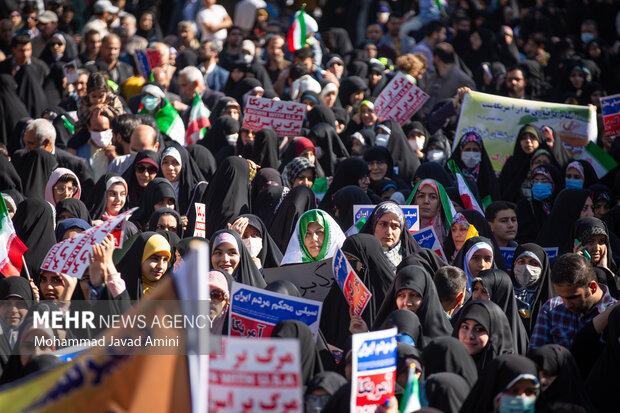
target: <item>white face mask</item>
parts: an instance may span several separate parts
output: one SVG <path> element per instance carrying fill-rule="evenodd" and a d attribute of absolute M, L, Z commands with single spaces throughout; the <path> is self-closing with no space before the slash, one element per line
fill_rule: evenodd
<path fill-rule="evenodd" d="M 262 238 L 257 238 L 251 237 L 249 238 L 242 239 L 242 240 L 246 248 L 252 257 L 255 258 L 259 254 L 263 247 L 262 242 Z"/>
<path fill-rule="evenodd" d="M 432 150 L 428 151 L 426 155 L 428 160 L 428 161 L 435 162 L 440 162 L 445 158 L 445 154 L 442 150 L 436 149 L 437 150 Z"/>
<path fill-rule="evenodd" d="M 472 169 L 478 165 L 481 161 L 481 153 L 479 152 L 462 152 L 461 155 L 461 159 L 467 168 Z"/>
<path fill-rule="evenodd" d="M 319 159 L 323 156 L 323 151 L 321 147 L 317 146 L 315 149 L 315 156 L 318 160 Z"/>
<path fill-rule="evenodd" d="M 229 145 L 236 145 L 238 138 L 238 133 L 234 133 L 236 134 L 226 135 L 226 139 Z"/>
<path fill-rule="evenodd" d="M 376 145 L 380 146 L 385 147 L 387 146 L 389 141 L 390 135 L 385 134 L 381 133 L 382 134 L 377 134 L 376 137 L 375 141 Z"/>
<path fill-rule="evenodd" d="M 95 145 L 101 148 L 104 148 L 110 145 L 112 142 L 113 133 L 111 129 L 103 131 L 90 131 L 90 135 L 91 139 Z"/>
<path fill-rule="evenodd" d="M 542 269 L 538 267 L 527 265 L 515 265 L 514 270 L 514 274 L 517 281 L 522 287 L 529 287 L 536 283 L 539 279 L 542 272 Z"/>
<path fill-rule="evenodd" d="M 248 54 L 244 54 L 243 57 L 243 59 L 246 64 L 250 64 L 253 60 L 253 56 Z"/>
<path fill-rule="evenodd" d="M 425 141 L 425 137 L 416 137 L 408 140 L 409 144 L 414 151 L 423 149 Z"/>

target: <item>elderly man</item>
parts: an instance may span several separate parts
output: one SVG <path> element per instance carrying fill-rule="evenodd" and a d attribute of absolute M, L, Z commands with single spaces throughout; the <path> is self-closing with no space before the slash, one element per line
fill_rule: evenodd
<path fill-rule="evenodd" d="M 43 149 L 55 156 L 58 166 L 72 170 L 78 177 L 82 186 L 82 190 L 86 193 L 94 187 L 93 175 L 86 161 L 64 150 L 55 147 L 56 137 L 56 130 L 50 121 L 40 118 L 33 121 L 27 126 L 23 136 L 24 148 L 15 152 L 11 160 L 16 164 L 19 163 L 21 158 L 29 151 L 39 148 Z"/>
<path fill-rule="evenodd" d="M 225 95 L 220 92 L 209 89 L 205 82 L 204 76 L 200 70 L 193 66 L 188 66 L 179 72 L 179 81 L 182 97 L 187 105 L 191 105 L 191 102 L 195 93 L 198 93 L 206 107 L 212 110 L 216 102 Z M 187 114 L 183 113 L 182 116 L 185 122 L 185 114 L 189 119 L 189 110 L 190 106 L 186 107 Z"/>

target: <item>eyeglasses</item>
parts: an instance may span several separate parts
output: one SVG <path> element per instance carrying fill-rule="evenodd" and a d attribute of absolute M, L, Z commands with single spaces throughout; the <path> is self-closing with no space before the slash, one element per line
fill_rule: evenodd
<path fill-rule="evenodd" d="M 214 289 L 210 291 L 210 297 L 212 300 L 219 301 L 223 301 L 225 298 L 226 294 L 221 290 L 218 289 Z"/>
<path fill-rule="evenodd" d="M 151 175 L 155 174 L 159 171 L 158 170 L 157 168 L 153 166 L 137 165 L 135 168 L 137 172 L 141 174 L 145 172 L 146 171 Z"/>
<path fill-rule="evenodd" d="M 59 42 L 53 42 L 49 44 L 53 47 L 55 46 L 60 47 L 63 45 L 63 44 Z"/>
<path fill-rule="evenodd" d="M 157 231 L 162 231 L 160 230 L 174 232 L 178 231 L 176 226 L 159 225 L 157 225 L 156 228 Z"/>
<path fill-rule="evenodd" d="M 74 193 L 74 192 L 76 188 L 72 186 L 61 185 L 57 185 L 54 189 L 56 193 L 61 194 L 65 193 L 66 192 Z"/>

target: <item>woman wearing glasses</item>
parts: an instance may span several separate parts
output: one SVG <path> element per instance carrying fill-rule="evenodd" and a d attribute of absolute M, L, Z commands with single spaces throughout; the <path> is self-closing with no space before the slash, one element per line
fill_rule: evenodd
<path fill-rule="evenodd" d="M 80 199 L 81 193 L 81 188 L 79 180 L 75 174 L 71 170 L 64 168 L 58 168 L 52 172 L 45 189 L 45 199 L 54 206 L 59 202 L 65 199 L 72 198 Z"/>
<path fill-rule="evenodd" d="M 127 203 L 129 208 L 139 206 L 141 198 L 148 183 L 156 177 L 159 169 L 159 154 L 153 151 L 146 150 L 138 153 L 135 158 L 133 164 L 124 172 L 122 177 L 128 183 L 128 198 Z"/>

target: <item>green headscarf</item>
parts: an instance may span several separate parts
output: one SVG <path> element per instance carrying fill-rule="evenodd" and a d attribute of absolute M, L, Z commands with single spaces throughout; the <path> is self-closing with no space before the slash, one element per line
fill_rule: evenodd
<path fill-rule="evenodd" d="M 300 217 L 298 235 L 299 233 L 299 241 L 302 258 L 302 263 L 319 261 L 325 258 L 329 244 L 330 229 L 329 224 L 324 211 L 316 210 L 311 210 L 306 212 Z M 321 249 L 317 257 L 312 257 L 306 248 L 304 241 L 308 226 L 312 222 L 316 222 L 325 229 L 325 234 Z"/>

